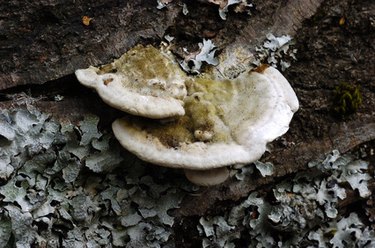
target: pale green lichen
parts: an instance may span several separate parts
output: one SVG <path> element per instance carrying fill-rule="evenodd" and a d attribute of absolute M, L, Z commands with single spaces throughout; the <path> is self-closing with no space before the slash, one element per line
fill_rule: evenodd
<path fill-rule="evenodd" d="M 245 200 L 220 216 L 206 216 L 200 220 L 198 227 L 199 233 L 203 238 L 202 247 L 235 247 L 239 244 L 248 247 L 353 247 L 371 247 L 375 244 L 374 231 L 370 226 L 366 226 L 358 217 L 356 213 L 352 213 L 347 217 L 338 216 L 337 208 L 339 201 L 346 198 L 345 183 L 349 183 L 353 189 L 358 189 L 351 184 L 347 176 L 356 179 L 354 185 L 362 188 L 359 192 L 361 197 L 369 197 L 367 183 L 370 177 L 367 171 L 368 163 L 358 159 L 353 155 L 340 155 L 336 150 L 324 160 L 310 161 L 310 167 L 315 167 L 322 172 L 309 174 L 299 173 L 294 178 L 283 181 L 272 187 L 272 193 L 267 195 L 261 195 L 256 192 L 251 193 Z M 244 183 L 248 182 L 249 173 L 238 173 L 239 177 Z M 220 226 L 228 227 L 228 231 L 221 235 Z M 361 181 L 361 187 L 356 183 Z"/>
<path fill-rule="evenodd" d="M 1 175 L 3 180 L 0 186 L 0 247 L 41 247 L 46 245 L 50 247 L 98 247 L 111 245 L 121 247 L 135 243 L 140 247 L 157 247 L 168 244 L 175 218 L 169 215 L 168 211 L 177 207 L 185 193 L 177 185 L 182 183 L 187 191 L 189 185 L 184 179 L 173 185 L 169 183 L 161 184 L 155 182 L 155 178 L 163 178 L 162 171 L 150 177 L 144 164 L 133 156 L 121 156 L 119 147 L 111 135 L 100 133 L 97 127 L 99 119 L 95 116 L 88 116 L 77 126 L 56 123 L 45 115 L 35 110 L 30 112 L 26 110 L 2 110 L 1 114 L 9 125 L 14 135 L 10 141 L 1 134 L 0 155 L 8 157 L 4 164 L 13 168 L 11 173 Z M 134 219 L 136 212 L 138 217 Z"/>
<path fill-rule="evenodd" d="M 6 248 L 11 247 L 10 240 L 12 233 L 12 226 L 10 218 L 7 216 L 5 216 L 4 212 L 0 212 L 0 247 L 2 247 Z"/>
<path fill-rule="evenodd" d="M 40 112 L 18 111 L 3 111 L 2 114 L 9 117 L 9 122 L 15 123 L 15 119 L 31 121 L 32 125 L 23 123 L 22 127 L 13 124 L 14 139 L 1 144 L 0 152 L 10 157 L 8 165 L 18 167 L 0 185 L 0 247 L 29 247 L 46 245 L 50 247 L 87 247 L 114 246 L 149 247 L 174 246 L 171 237 L 174 233 L 173 227 L 175 221 L 168 211 L 179 206 L 181 199 L 193 188 L 181 178 L 168 177 L 168 182 L 162 169 L 153 172 L 140 161 L 133 157 L 119 156 L 110 136 L 102 134 L 98 138 L 97 122 L 93 124 L 90 118 L 80 123 L 89 128 L 87 148 L 75 153 L 81 155 L 82 160 L 72 153 L 80 147 L 81 136 L 73 130 L 81 127 L 69 128 L 58 125 Z M 287 247 L 315 246 L 326 247 L 371 247 L 375 245 L 374 230 L 367 226 L 354 214 L 341 218 L 335 211 L 339 200 L 345 198 L 345 183 L 358 190 L 361 197 L 368 197 L 368 163 L 358 159 L 353 155 L 341 155 L 335 151 L 322 161 L 314 161 L 308 164 L 323 173 L 312 174 L 300 173 L 290 180 L 280 182 L 271 191 L 269 197 L 253 191 L 245 200 L 218 216 L 201 216 L 198 228 L 203 247 L 236 247 L 239 243 L 248 247 L 270 246 Z M 122 158 L 120 162 L 116 160 L 109 160 L 110 165 L 104 166 L 106 174 L 85 169 L 85 158 L 96 152 Z M 248 182 L 249 175 L 245 173 L 243 182 Z M 23 132 L 25 126 L 30 128 L 30 132 Z M 64 139 L 60 137 L 64 129 Z"/>
<path fill-rule="evenodd" d="M 271 33 L 266 35 L 266 39 L 261 47 L 257 47 L 256 59 L 253 63 L 257 65 L 262 63 L 266 63 L 274 67 L 277 67 L 284 71 L 291 66 L 291 62 L 297 60 L 296 55 L 297 49 L 293 48 L 294 42 L 289 35 L 284 35 L 276 37 Z"/>
<path fill-rule="evenodd" d="M 189 73 L 199 74 L 202 68 L 203 63 L 204 64 L 214 65 L 216 66 L 219 62 L 217 58 L 215 57 L 216 47 L 212 41 L 210 40 L 203 39 L 203 43 L 199 43 L 198 45 L 199 47 L 199 51 L 190 53 L 184 48 L 184 51 L 187 53 L 184 60 L 180 61 L 180 65 L 183 70 Z"/>

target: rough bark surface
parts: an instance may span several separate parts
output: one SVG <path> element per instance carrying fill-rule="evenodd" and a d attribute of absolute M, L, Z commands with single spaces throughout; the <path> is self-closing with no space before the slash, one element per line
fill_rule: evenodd
<path fill-rule="evenodd" d="M 186 37 L 180 40 L 187 42 L 194 40 L 201 41 L 202 37 L 213 37 L 217 45 L 222 48 L 231 43 L 236 39 L 238 44 L 258 45 L 264 38 L 267 33 L 272 32 L 276 34 L 293 34 L 303 21 L 314 13 L 322 0 L 289 1 L 285 4 L 281 1 L 260 1 L 256 4 L 260 14 L 255 14 L 253 18 L 243 15 L 231 15 L 227 21 L 220 20 L 216 6 L 202 3 L 191 3 L 189 17 L 185 17 L 181 12 L 181 8 L 178 1 L 168 5 L 168 9 L 158 10 L 154 1 L 139 0 L 135 1 L 61 1 L 60 0 L 31 2 L 7 1 L 0 5 L 1 17 L 0 27 L 1 31 L 0 44 L 0 90 L 27 84 L 41 84 L 47 81 L 51 81 L 72 73 L 78 68 L 85 68 L 91 65 L 98 65 L 108 63 L 119 56 L 131 47 L 140 42 L 147 43 L 154 42 L 158 43 L 166 33 L 167 28 L 171 29 L 171 34 Z M 93 18 L 89 25 L 83 25 L 82 16 Z"/>
<path fill-rule="evenodd" d="M 115 1 L 111 0 L 91 1 L 68 1 L 53 0 L 36 2 L 22 1 L 3 1 L 0 7 L 1 18 L 0 27 L 1 31 L 0 44 L 1 53 L 0 60 L 0 90 L 20 85 L 31 84 L 39 84 L 62 77 L 73 72 L 78 68 L 84 68 L 90 65 L 97 65 L 107 63 L 113 59 L 118 57 L 128 49 L 141 41 L 151 40 L 160 40 L 164 34 L 166 28 L 172 24 L 177 14 L 177 8 L 171 8 L 167 11 L 157 11 L 155 1 Z M 84 25 L 82 19 L 83 15 L 93 18 L 88 26 Z"/>

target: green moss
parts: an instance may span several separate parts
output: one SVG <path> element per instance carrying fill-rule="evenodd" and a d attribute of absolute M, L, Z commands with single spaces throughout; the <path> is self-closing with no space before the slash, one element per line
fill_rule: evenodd
<path fill-rule="evenodd" d="M 335 87 L 334 97 L 333 102 L 333 112 L 340 117 L 344 117 L 348 115 L 352 114 L 356 112 L 360 106 L 362 102 L 362 95 L 361 95 L 359 87 L 348 83 L 341 83 L 340 85 Z"/>

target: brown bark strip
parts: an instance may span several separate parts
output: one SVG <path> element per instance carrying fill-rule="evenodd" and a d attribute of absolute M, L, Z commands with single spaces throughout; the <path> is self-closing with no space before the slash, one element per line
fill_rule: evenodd
<path fill-rule="evenodd" d="M 185 16 L 181 15 L 181 8 L 177 2 L 170 3 L 167 8 L 158 11 L 156 1 L 143 0 L 127 1 L 104 0 L 98 1 L 66 1 L 53 0 L 38 2 L 28 2 L 6 1 L 0 6 L 1 31 L 0 42 L 0 90 L 27 84 L 41 84 L 72 73 L 79 68 L 108 63 L 136 44 L 142 42 L 159 42 L 168 28 L 174 26 L 177 18 L 191 19 L 191 15 Z M 208 10 L 214 11 L 220 25 L 227 27 L 220 31 L 215 41 L 221 48 L 226 43 L 232 44 L 233 39 L 236 38 L 235 45 L 253 48 L 263 40 L 268 32 L 293 35 L 296 29 L 302 25 L 302 21 L 314 14 L 322 0 L 295 0 L 286 2 L 284 6 L 284 1 L 262 1 L 256 3 L 258 10 L 248 18 L 247 22 L 242 29 L 243 20 L 236 19 L 235 13 L 231 13 L 233 19 L 225 21 L 219 19 L 216 5 L 208 5 L 203 8 L 191 9 L 195 16 L 205 17 Z M 238 38 L 232 35 L 237 22 L 240 28 Z M 205 29 L 205 25 L 214 21 L 207 19 L 207 23 L 203 22 L 201 29 Z M 85 24 L 82 20 L 85 15 L 91 21 Z M 184 27 L 177 26 L 173 28 L 179 30 Z"/>
<path fill-rule="evenodd" d="M 72 0 L 64 1 L 53 0 L 49 1 L 3 1 L 0 7 L 0 90 L 26 84 L 40 84 L 73 73 L 76 69 L 110 62 L 114 57 L 118 57 L 129 48 L 145 39 L 154 40 L 160 40 L 166 30 L 173 22 L 179 11 L 178 5 L 171 5 L 167 11 L 161 11 L 156 8 L 156 1 L 143 0 L 125 1 L 103 0 L 76 1 Z M 88 25 L 82 22 L 83 15 L 91 19 Z"/>
<path fill-rule="evenodd" d="M 262 13 L 250 19 L 247 26 L 242 30 L 236 38 L 236 42 L 229 46 L 227 49 L 231 49 L 240 46 L 248 47 L 250 50 L 254 50 L 255 46 L 264 40 L 268 33 L 272 33 L 277 36 L 284 35 L 289 35 L 293 36 L 302 25 L 303 21 L 309 18 L 316 13 L 317 9 L 324 0 L 291 0 L 286 2 L 282 1 L 277 4 L 276 9 L 273 13 L 268 13 L 267 9 L 272 9 L 273 2 L 267 0 L 267 4 L 261 6 L 259 11 Z"/>

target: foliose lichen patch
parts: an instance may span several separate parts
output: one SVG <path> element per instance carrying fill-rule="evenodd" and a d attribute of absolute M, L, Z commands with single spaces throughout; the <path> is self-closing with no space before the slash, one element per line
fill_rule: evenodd
<path fill-rule="evenodd" d="M 1 127 L 0 138 L 0 247 L 101 247 L 105 246 L 118 247 L 158 247 L 169 244 L 175 219 L 166 212 L 177 207 L 191 185 L 183 179 L 173 186 L 170 182 L 156 183 L 155 179 L 163 182 L 164 173 L 160 170 L 152 177 L 148 175 L 142 162 L 134 157 L 121 155 L 120 150 L 112 135 L 100 132 L 97 128 L 99 117 L 89 115 L 77 125 L 57 123 L 47 115 L 34 110 L 29 111 L 23 110 L 2 110 L 0 114 Z"/>
<path fill-rule="evenodd" d="M 1 158 L 0 171 L 0 247 L 31 247 L 36 246 L 61 247 L 99 247 L 109 245 L 113 247 L 151 247 L 174 246 L 173 240 L 175 219 L 167 212 L 178 207 L 186 192 L 194 192 L 194 188 L 182 178 L 175 180 L 160 169 L 151 175 L 148 168 L 139 160 L 132 156 L 121 155 L 118 148 L 111 135 L 97 130 L 98 118 L 94 116 L 88 116 L 78 125 L 56 123 L 47 115 L 34 110 L 3 110 L 0 115 L 3 126 L 0 135 L 0 154 Z M 325 160 L 313 161 L 308 165 L 317 169 L 315 174 L 298 173 L 292 180 L 282 181 L 273 187 L 269 196 L 253 192 L 244 200 L 219 216 L 201 216 L 197 227 L 204 247 L 236 247 L 239 243 L 248 247 L 289 247 L 293 246 L 320 247 L 371 247 L 375 245 L 374 230 L 354 213 L 346 216 L 339 216 L 337 210 L 339 200 L 345 199 L 348 187 L 355 189 L 362 198 L 371 197 L 367 183 L 372 177 L 367 173 L 368 163 L 351 154 L 343 155 L 334 150 Z M 257 162 L 256 167 L 264 176 L 272 173 L 272 164 Z M 245 165 L 237 177 L 245 182 L 250 179 L 251 167 Z"/>
<path fill-rule="evenodd" d="M 206 2 L 214 4 L 219 6 L 219 15 L 222 20 L 226 20 L 227 18 L 227 14 L 229 6 L 235 5 L 234 11 L 237 13 L 248 13 L 250 16 L 250 8 L 253 7 L 252 1 L 248 0 L 206 0 Z M 167 7 L 167 6 L 173 2 L 173 0 L 157 0 L 157 9 L 162 9 Z M 184 4 L 181 4 L 183 14 L 186 15 L 189 13 L 186 3 L 182 3 Z"/>
<path fill-rule="evenodd" d="M 254 192 L 249 195 L 247 199 L 220 216 L 206 216 L 201 218 L 197 227 L 203 240 L 202 247 L 211 247 L 216 245 L 220 247 L 235 247 L 239 244 L 248 247 L 356 247 L 371 247 L 375 245 L 374 229 L 367 227 L 354 211 L 347 217 L 338 215 L 338 202 L 346 198 L 346 183 L 353 189 L 358 190 L 359 195 L 363 198 L 368 198 L 371 194 L 366 184 L 372 177 L 367 173 L 368 163 L 362 160 L 357 159 L 355 155 L 342 155 L 337 151 L 333 151 L 324 161 L 311 161 L 308 166 L 317 168 L 317 172 L 309 174 L 303 173 L 298 174 L 291 180 L 283 181 L 273 187 L 271 195 L 267 196 Z M 249 176 L 254 171 L 252 166 L 244 166 L 237 175 L 238 180 L 249 180 Z"/>

